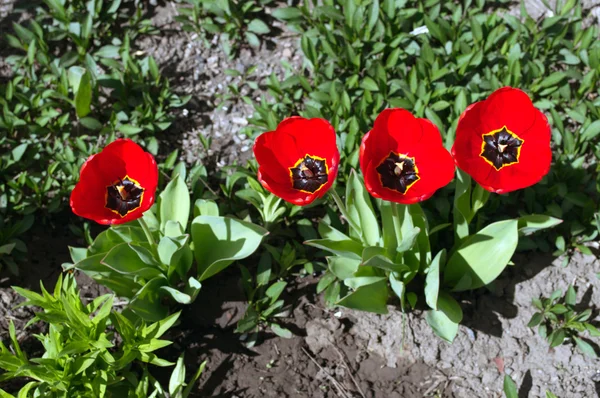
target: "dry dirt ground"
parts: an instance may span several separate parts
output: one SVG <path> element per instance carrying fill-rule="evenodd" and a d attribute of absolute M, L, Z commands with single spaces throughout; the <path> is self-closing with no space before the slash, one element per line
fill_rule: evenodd
<path fill-rule="evenodd" d="M 434 336 L 420 311 L 404 315 L 390 305 L 390 314 L 382 316 L 341 309 L 329 310 L 315 294 L 316 279 L 311 277 L 290 281 L 286 299 L 295 308 L 284 324 L 296 335 L 291 339 L 283 339 L 266 334 L 255 348 L 247 349 L 234 331 L 236 322 L 243 315 L 245 304 L 239 282 L 239 272 L 235 266 L 207 282 L 194 305 L 184 308 L 182 323 L 169 333 L 175 344 L 163 354 L 174 358 L 184 349 L 190 374 L 205 358 L 210 362 L 194 393 L 196 397 L 358 397 L 406 398 L 429 396 L 436 397 L 501 397 L 503 374 L 510 374 L 517 382 L 520 397 L 543 397 L 547 390 L 563 398 L 600 396 L 600 361 L 587 358 L 568 344 L 549 351 L 547 343 L 525 325 L 533 313 L 531 298 L 545 295 L 574 283 L 580 288 L 578 299 L 591 307 L 600 302 L 600 263 L 595 257 L 575 256 L 567 267 L 563 268 L 559 259 L 532 253 L 516 257 L 515 262 L 490 289 L 483 289 L 460 296 L 465 316 L 454 344 L 450 345 Z M 241 80 L 223 74 L 224 69 L 231 68 L 243 72 L 253 65 L 258 66 L 252 79 L 259 81 L 272 73 L 283 78 L 282 58 L 298 68 L 303 62 L 297 38 L 280 26 L 282 32 L 256 51 L 243 49 L 237 59 L 229 60 L 215 46 L 208 50 L 191 34 L 181 32 L 173 22 L 176 10 L 173 2 L 166 2 L 152 20 L 164 32 L 160 36 L 145 38 L 140 44 L 141 50 L 153 55 L 178 92 L 193 94 L 193 99 L 178 115 L 178 121 L 168 133 L 171 145 L 185 149 L 183 158 L 189 162 L 205 156 L 212 158 L 217 168 L 235 162 L 244 163 L 251 155 L 251 139 L 241 132 L 253 108 L 240 101 L 215 107 L 227 92 L 227 84 Z M 7 338 L 7 320 L 14 319 L 19 330 L 32 315 L 28 309 L 12 309 L 18 298 L 10 288 L 11 283 L 36 289 L 40 278 L 50 287 L 60 271 L 60 264 L 68 259 L 67 244 L 80 246 L 64 228 L 37 226 L 27 238 L 35 247 L 20 279 L 0 278 L 0 337 Z M 80 284 L 84 297 L 93 297 L 103 290 L 81 276 Z M 214 138 L 213 148 L 206 155 L 200 145 L 199 134 Z M 541 15 L 540 1 L 527 1 L 531 14 Z M 12 1 L 0 0 L 0 11 L 5 15 Z M 262 92 L 247 92 L 255 99 Z M 28 340 L 27 333 L 22 332 L 19 339 Z"/>

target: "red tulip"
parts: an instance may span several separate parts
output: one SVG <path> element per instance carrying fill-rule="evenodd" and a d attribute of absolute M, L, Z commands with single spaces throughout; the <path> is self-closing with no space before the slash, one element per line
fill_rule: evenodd
<path fill-rule="evenodd" d="M 154 202 L 158 179 L 158 168 L 153 156 L 129 139 L 117 139 L 103 149 L 100 153 L 90 156 L 81 168 L 80 179 L 71 194 L 70 203 L 73 213 L 105 225 L 120 224 L 140 218 L 144 212 L 150 208 Z"/>
<path fill-rule="evenodd" d="M 409 111 L 402 109 L 386 109 L 376 119 L 373 129 L 364 136 L 360 149 L 360 165 L 364 175 L 366 188 L 372 196 L 389 201 L 405 204 L 415 203 L 428 199 L 440 188 L 446 185 L 453 179 L 455 168 L 451 155 L 443 146 L 441 136 L 436 126 L 427 119 L 415 118 Z"/>
<path fill-rule="evenodd" d="M 505 86 L 491 94 L 486 100 L 470 105 L 461 116 L 458 123 L 455 142 L 452 151 L 457 166 L 468 174 L 486 190 L 497 193 L 506 193 L 536 184 L 549 172 L 552 156 L 550 145 L 551 132 L 546 116 L 534 107 L 527 94 L 520 90 Z"/>
<path fill-rule="evenodd" d="M 336 135 L 332 126 L 325 120 L 316 118 L 308 119 L 296 116 L 285 119 L 277 126 L 276 130 L 261 134 L 256 140 L 253 150 L 259 166 L 258 173 L 258 179 L 265 188 L 280 198 L 297 205 L 304 206 L 323 196 L 332 185 L 337 175 L 340 157 L 336 142 Z"/>

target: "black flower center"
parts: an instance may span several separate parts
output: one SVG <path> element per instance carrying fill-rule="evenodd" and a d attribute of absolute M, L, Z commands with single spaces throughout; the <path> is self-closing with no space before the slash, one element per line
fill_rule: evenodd
<path fill-rule="evenodd" d="M 480 155 L 497 170 L 499 170 L 503 167 L 513 164 L 518 163 L 521 149 L 524 140 L 521 139 L 504 126 L 502 129 L 483 135 L 482 151 Z"/>
<path fill-rule="evenodd" d="M 299 159 L 295 166 L 289 169 L 294 190 L 295 189 L 309 193 L 313 193 L 320 189 L 328 180 L 328 167 L 325 160 L 315 156 L 305 155 L 305 157 Z"/>
<path fill-rule="evenodd" d="M 385 187 L 399 192 L 405 194 L 412 185 L 420 179 L 414 158 L 392 152 L 390 152 L 389 156 L 383 160 L 379 166 L 376 169 L 380 176 L 381 183 Z"/>
<path fill-rule="evenodd" d="M 141 206 L 144 188 L 140 187 L 138 182 L 126 176 L 124 178 L 119 180 L 107 187 L 106 202 L 106 208 L 107 208 L 123 217 Z"/>

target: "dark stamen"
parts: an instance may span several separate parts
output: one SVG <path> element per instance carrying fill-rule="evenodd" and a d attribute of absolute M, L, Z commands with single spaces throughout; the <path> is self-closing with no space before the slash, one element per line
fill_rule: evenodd
<path fill-rule="evenodd" d="M 328 170 L 325 160 L 307 155 L 297 163 L 295 167 L 290 168 L 290 170 L 293 187 L 295 189 L 311 193 L 315 192 L 328 181 Z"/>
<path fill-rule="evenodd" d="M 418 175 L 418 170 L 415 164 L 414 159 L 406 156 L 390 152 L 389 156 L 385 159 L 382 162 L 376 169 L 380 175 L 380 179 L 384 187 L 397 191 L 403 194 L 417 181 L 421 178 Z"/>
<path fill-rule="evenodd" d="M 126 177 L 107 187 L 106 206 L 109 209 L 117 213 L 122 217 L 123 217 L 132 211 L 140 207 L 144 188 L 140 187 L 137 183 L 131 180 L 126 175 Z"/>
<path fill-rule="evenodd" d="M 517 163 L 519 158 L 520 148 L 524 142 L 511 132 L 504 126 L 502 129 L 494 133 L 483 135 L 483 140 L 482 151 L 480 155 L 493 165 L 496 170 L 499 170 L 503 167 L 512 164 Z"/>

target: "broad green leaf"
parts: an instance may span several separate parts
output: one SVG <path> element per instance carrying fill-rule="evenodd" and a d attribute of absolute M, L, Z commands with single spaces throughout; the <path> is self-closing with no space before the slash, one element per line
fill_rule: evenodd
<path fill-rule="evenodd" d="M 135 246 L 131 244 L 123 243 L 116 246 L 111 250 L 107 254 L 101 261 L 102 264 L 119 273 L 129 275 L 135 275 L 146 279 L 150 279 L 163 275 L 156 261 L 148 250 L 140 246 Z"/>
<path fill-rule="evenodd" d="M 465 240 L 450 258 L 444 271 L 444 282 L 456 290 L 462 290 L 475 289 L 487 285 L 497 278 L 504 269 L 512 257 L 517 247 L 518 239 L 518 220 L 507 220 L 491 224 Z M 458 282 L 466 275 L 471 278 L 471 286 L 457 286 Z"/>
<path fill-rule="evenodd" d="M 384 280 L 379 282 L 367 285 L 359 288 L 340 300 L 337 304 L 349 308 L 381 314 L 387 314 L 388 312 L 386 304 L 388 297 L 387 281 Z"/>
<path fill-rule="evenodd" d="M 304 242 L 307 245 L 311 246 L 328 251 L 335 254 L 339 256 L 351 258 L 360 260 L 362 255 L 363 247 L 360 243 L 352 239 L 342 240 L 320 239 L 312 240 Z"/>
<path fill-rule="evenodd" d="M 226 217 L 206 216 L 198 216 L 193 220 L 191 229 L 194 248 L 194 253 L 198 266 L 198 280 L 201 281 L 221 271 L 235 261 L 248 257 L 258 248 L 264 236 L 269 232 L 261 227 L 247 222 Z"/>
<path fill-rule="evenodd" d="M 393 262 L 388 258 L 382 255 L 375 255 L 363 263 L 363 266 L 368 266 L 377 268 L 382 269 L 388 271 L 399 273 L 410 271 L 409 267 L 403 264 L 397 264 Z"/>
<path fill-rule="evenodd" d="M 440 292 L 437 303 L 438 310 L 433 310 L 427 311 L 426 320 L 438 336 L 450 343 L 453 341 L 458 331 L 458 326 L 462 318 L 462 310 L 459 304 L 446 292 Z"/>
<path fill-rule="evenodd" d="M 544 229 L 551 228 L 563 222 L 562 220 L 546 215 L 542 215 L 534 214 L 521 217 L 518 220 L 518 226 L 519 234 L 525 236 L 529 235 L 537 231 Z"/>
<path fill-rule="evenodd" d="M 359 268 L 361 261 L 360 259 L 346 257 L 340 256 L 334 256 L 330 257 L 327 257 L 328 266 L 331 273 L 341 280 L 352 277 L 356 273 Z"/>
<path fill-rule="evenodd" d="M 425 287 L 424 291 L 426 303 L 434 310 L 437 310 L 437 306 L 438 296 L 440 284 L 440 270 L 445 263 L 446 259 L 446 252 L 443 248 L 436 256 L 432 261 L 430 266 L 428 267 L 425 282 Z"/>
<path fill-rule="evenodd" d="M 213 201 L 211 200 L 197 199 L 194 205 L 195 209 L 195 216 L 201 215 L 210 216 L 219 216 L 219 210 L 218 205 Z"/>
<path fill-rule="evenodd" d="M 346 207 L 349 214 L 360 227 L 362 240 L 369 246 L 375 246 L 380 244 L 381 236 L 377 218 L 372 205 L 371 198 L 367 191 L 361 178 L 355 170 L 352 170 L 347 184 L 346 195 Z"/>
<path fill-rule="evenodd" d="M 177 221 L 182 226 L 184 231 L 186 230 L 189 216 L 190 214 L 190 193 L 184 180 L 179 175 L 178 177 L 170 181 L 163 192 L 160 195 L 160 200 L 159 210 L 160 218 L 160 226 L 163 231 L 168 221 Z"/>
<path fill-rule="evenodd" d="M 147 282 L 138 292 L 129 303 L 129 308 L 139 316 L 145 320 L 154 322 L 162 320 L 168 315 L 168 308 L 161 304 L 162 291 L 161 287 L 167 285 L 167 279 L 163 276 L 159 276 Z"/>

